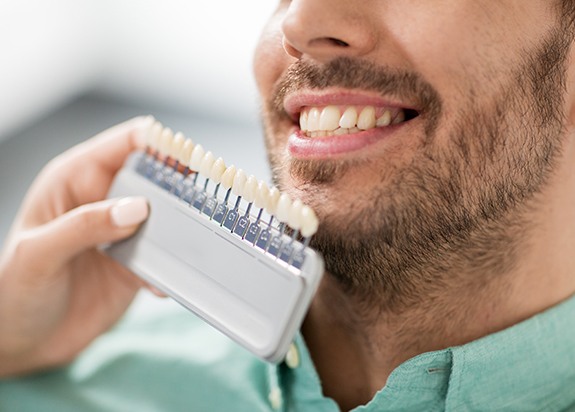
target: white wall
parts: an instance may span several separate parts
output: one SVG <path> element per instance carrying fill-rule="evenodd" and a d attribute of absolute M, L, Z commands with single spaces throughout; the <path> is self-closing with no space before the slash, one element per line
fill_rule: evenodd
<path fill-rule="evenodd" d="M 107 74 L 102 87 L 108 92 L 154 100 L 168 104 L 176 104 L 182 107 L 215 112 L 224 116 L 253 116 L 256 106 L 256 92 L 251 69 L 252 54 L 259 34 L 267 17 L 275 5 L 275 0 L 246 1 L 230 0 L 223 1 L 163 0 L 160 5 L 158 0 L 109 0 L 115 5 L 115 39 L 110 40 L 112 47 Z"/>
<path fill-rule="evenodd" d="M 232 0 L 205 1 L 191 0 L 0 0 L 0 13 L 3 23 L 0 28 L 0 138 L 81 93 L 92 90 L 130 100 L 142 100 L 183 110 L 214 113 L 225 118 L 253 120 L 257 115 L 257 97 L 251 69 L 252 54 L 260 31 L 276 4 L 276 0 L 254 0 L 247 2 Z"/>
<path fill-rule="evenodd" d="M 2 22 L 0 26 L 0 138 L 21 125 L 69 99 L 74 95 L 88 88 L 97 80 L 101 73 L 102 44 L 97 35 L 97 23 L 101 10 L 101 3 L 91 0 L 0 0 L 0 14 Z"/>

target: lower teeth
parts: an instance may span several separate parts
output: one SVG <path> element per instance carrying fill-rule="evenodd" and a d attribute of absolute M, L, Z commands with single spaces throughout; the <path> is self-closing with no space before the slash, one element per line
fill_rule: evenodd
<path fill-rule="evenodd" d="M 314 138 L 318 137 L 322 137 L 337 136 L 357 133 L 363 131 L 356 127 L 346 129 L 348 128 L 339 128 L 335 130 L 331 131 L 315 131 L 311 132 L 309 131 L 305 131 L 304 134 L 308 137 Z M 371 128 L 367 130 L 372 130 Z"/>

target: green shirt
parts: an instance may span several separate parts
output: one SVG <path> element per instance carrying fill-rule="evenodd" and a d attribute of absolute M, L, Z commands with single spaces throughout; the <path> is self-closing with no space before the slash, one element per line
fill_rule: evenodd
<path fill-rule="evenodd" d="M 0 412 L 135 411 L 224 411 L 228 412 L 287 411 L 339 411 L 336 402 L 322 395 L 320 382 L 302 338 L 297 337 L 286 361 L 278 365 L 270 365 L 257 359 L 183 309 L 173 304 L 164 304 L 160 310 L 149 311 L 144 317 L 134 310 L 111 331 L 98 339 L 72 364 L 62 369 L 25 378 L 0 381 Z M 390 376 L 387 383 L 366 406 L 357 407 L 355 411 L 548 411 L 575 410 L 575 297 L 555 307 L 508 329 L 465 345 L 420 355 L 403 363 Z"/>

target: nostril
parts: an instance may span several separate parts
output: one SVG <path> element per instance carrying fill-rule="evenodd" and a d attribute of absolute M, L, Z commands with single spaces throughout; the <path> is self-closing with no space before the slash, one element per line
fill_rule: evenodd
<path fill-rule="evenodd" d="M 282 39 L 282 44 L 284 49 L 287 54 L 300 60 L 302 53 L 291 44 L 289 42 L 286 38 L 285 35 Z"/>
<path fill-rule="evenodd" d="M 327 39 L 333 44 L 340 47 L 349 47 L 349 44 L 346 42 L 336 38 L 331 38 L 331 37 Z"/>

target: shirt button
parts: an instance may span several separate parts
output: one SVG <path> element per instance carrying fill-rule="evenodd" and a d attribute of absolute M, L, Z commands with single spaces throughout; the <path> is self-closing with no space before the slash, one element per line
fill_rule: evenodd
<path fill-rule="evenodd" d="M 268 398 L 273 409 L 278 410 L 281 408 L 282 399 L 281 398 L 281 393 L 279 389 L 280 388 L 275 387 L 271 389 L 269 393 Z"/>
<path fill-rule="evenodd" d="M 289 368 L 294 369 L 298 367 L 300 363 L 300 359 L 298 350 L 295 344 L 291 342 L 291 344 L 286 355 L 285 360 L 286 363 Z"/>

